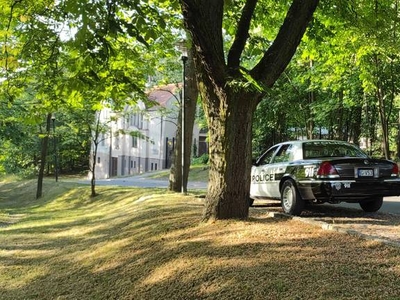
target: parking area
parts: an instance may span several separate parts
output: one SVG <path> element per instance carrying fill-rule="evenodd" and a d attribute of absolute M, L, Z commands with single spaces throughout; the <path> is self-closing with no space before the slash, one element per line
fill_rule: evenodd
<path fill-rule="evenodd" d="M 356 204 L 349 205 L 345 203 L 338 205 L 310 205 L 305 208 L 300 217 L 292 217 L 303 222 L 311 223 L 324 229 L 337 231 L 362 237 L 362 238 L 374 240 L 400 247 L 400 214 L 385 211 L 392 206 L 397 208 L 400 204 L 400 197 L 390 197 L 390 199 L 385 199 L 384 202 L 385 209 L 374 213 L 366 213 Z M 252 209 L 256 210 L 256 213 L 272 213 L 278 215 L 282 215 L 282 210 L 279 202 L 271 200 L 256 200 Z"/>
<path fill-rule="evenodd" d="M 384 200 L 383 204 L 379 211 L 380 212 L 387 213 L 396 214 L 400 215 L 400 197 L 395 196 L 397 197 L 385 197 Z M 359 205 L 358 204 L 348 203 L 340 203 L 339 206 L 357 209 L 359 209 Z"/>

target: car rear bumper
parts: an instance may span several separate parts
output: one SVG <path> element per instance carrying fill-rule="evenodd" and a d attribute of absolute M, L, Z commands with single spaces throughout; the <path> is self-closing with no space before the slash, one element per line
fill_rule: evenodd
<path fill-rule="evenodd" d="M 317 202 L 357 202 L 374 197 L 396 196 L 400 196 L 400 178 L 393 179 L 364 181 L 348 180 L 308 180 L 300 181 L 298 184 L 299 193 L 304 200 L 317 200 Z"/>

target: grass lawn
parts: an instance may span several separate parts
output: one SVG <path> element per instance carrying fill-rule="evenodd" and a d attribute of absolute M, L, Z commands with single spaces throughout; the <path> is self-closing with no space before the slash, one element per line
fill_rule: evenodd
<path fill-rule="evenodd" d="M 44 187 L 45 196 L 39 200 L 34 200 L 36 181 L 1 181 L 0 186 L 0 299 L 259 299 L 400 299 L 400 249 L 351 236 L 321 229 L 295 220 L 271 217 L 251 207 L 249 221 L 220 221 L 208 224 L 199 224 L 203 205 L 201 200 L 191 196 L 169 193 L 162 189 L 147 189 L 104 187 L 96 187 L 102 195 L 90 199 L 90 187 L 69 183 L 46 181 Z"/>
<path fill-rule="evenodd" d="M 189 177 L 189 181 L 208 181 L 208 166 L 206 165 L 191 165 L 190 168 Z M 152 176 L 150 172 L 149 178 L 158 179 L 168 180 L 169 178 L 170 170 L 165 170 L 161 171 L 159 171 L 155 172 Z"/>

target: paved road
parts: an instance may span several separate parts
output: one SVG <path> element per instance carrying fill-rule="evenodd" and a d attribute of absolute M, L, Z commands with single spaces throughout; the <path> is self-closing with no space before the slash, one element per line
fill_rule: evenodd
<path fill-rule="evenodd" d="M 169 184 L 167 180 L 155 179 L 149 178 L 150 174 L 146 174 L 140 175 L 135 176 L 118 178 L 104 179 L 97 179 L 96 182 L 97 185 L 107 185 L 128 186 L 136 187 L 159 188 L 167 188 Z M 202 182 L 192 181 L 188 183 L 188 189 L 207 189 L 207 182 Z M 90 184 L 90 180 L 85 180 L 82 182 Z"/>
<path fill-rule="evenodd" d="M 378 211 L 383 212 L 395 214 L 399 214 L 400 216 L 400 197 L 385 197 L 384 200 L 383 204 L 380 210 Z M 349 203 L 340 203 L 339 206 L 343 207 L 347 207 L 359 209 L 361 210 L 359 204 Z"/>

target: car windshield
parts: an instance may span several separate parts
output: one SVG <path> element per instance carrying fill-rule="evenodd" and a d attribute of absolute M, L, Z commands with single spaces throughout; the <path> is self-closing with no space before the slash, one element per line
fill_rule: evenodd
<path fill-rule="evenodd" d="M 353 145 L 341 142 L 329 141 L 312 141 L 303 143 L 303 153 L 304 159 L 316 158 L 327 157 L 356 157 L 367 158 L 368 156 L 360 149 Z"/>

